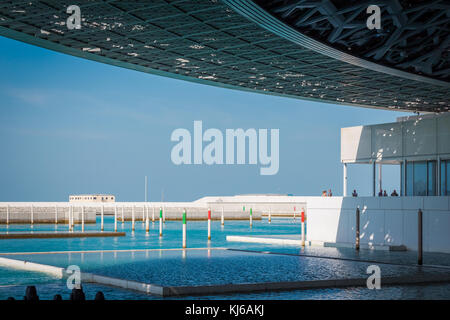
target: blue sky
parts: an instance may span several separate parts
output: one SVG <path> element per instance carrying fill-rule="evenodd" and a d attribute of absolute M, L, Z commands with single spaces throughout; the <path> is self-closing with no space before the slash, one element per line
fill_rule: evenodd
<path fill-rule="evenodd" d="M 144 197 L 144 175 L 149 177 L 149 200 L 160 201 L 162 192 L 166 201 L 188 201 L 209 195 L 227 195 L 257 193 L 289 193 L 297 195 L 320 195 L 322 190 L 331 188 L 335 195 L 342 194 L 342 166 L 340 162 L 340 127 L 392 122 L 404 113 L 343 106 L 256 94 L 208 86 L 151 75 L 76 58 L 0 37 L 0 201 L 66 201 L 69 194 L 84 193 L 111 193 L 116 195 L 118 201 L 142 201 Z M 178 128 L 185 128 L 193 132 L 193 120 L 203 120 L 203 129 L 216 128 L 224 132 L 229 128 L 278 128 L 280 132 L 280 168 L 277 175 L 263 177 L 259 173 L 259 165 L 174 165 L 169 156 L 175 143 L 170 141 L 171 132 Z M 349 166 L 349 189 L 357 188 L 361 195 L 370 193 L 370 166 Z M 398 170 L 394 167 L 385 167 L 384 184 L 387 189 L 398 188 Z"/>

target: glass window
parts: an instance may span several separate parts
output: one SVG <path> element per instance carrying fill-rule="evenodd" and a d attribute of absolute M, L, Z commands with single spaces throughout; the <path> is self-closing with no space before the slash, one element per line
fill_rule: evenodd
<path fill-rule="evenodd" d="M 440 171 L 441 177 L 440 182 L 441 180 L 441 186 L 440 191 L 441 189 L 441 195 L 447 195 L 446 192 L 446 161 L 441 161 L 441 166 Z"/>
<path fill-rule="evenodd" d="M 436 162 L 434 161 L 428 161 L 427 165 L 428 167 L 428 182 L 427 195 L 430 196 L 435 196 L 436 194 Z"/>
<path fill-rule="evenodd" d="M 446 191 L 445 195 L 450 195 L 450 162 L 448 159 L 446 162 Z"/>
<path fill-rule="evenodd" d="M 413 162 L 406 162 L 406 195 L 409 196 L 413 196 L 413 178 L 414 180 L 413 173 Z"/>
<path fill-rule="evenodd" d="M 426 196 L 427 194 L 427 163 L 425 162 L 414 162 L 414 183 L 413 187 L 414 191 L 413 192 L 414 196 Z"/>

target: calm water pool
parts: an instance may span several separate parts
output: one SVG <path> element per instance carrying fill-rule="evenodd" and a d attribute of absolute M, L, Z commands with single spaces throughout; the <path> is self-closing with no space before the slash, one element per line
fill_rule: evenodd
<path fill-rule="evenodd" d="M 364 260 L 378 260 L 383 276 L 400 275 L 412 276 L 424 273 L 446 272 L 450 270 L 413 267 L 417 255 L 413 252 L 393 252 L 362 250 L 358 253 L 351 249 L 309 247 L 305 248 L 268 245 L 249 244 L 225 241 L 226 235 L 254 235 L 299 234 L 300 223 L 291 219 L 273 219 L 270 225 L 267 220 L 255 221 L 251 229 L 247 221 L 226 221 L 224 228 L 218 221 L 212 221 L 212 241 L 207 242 L 207 222 L 188 222 L 188 247 L 200 250 L 165 250 L 181 247 L 181 223 L 177 221 L 165 221 L 163 239 L 158 238 L 158 221 L 150 225 L 150 234 L 145 234 L 143 222 L 136 222 L 136 231 L 132 234 L 130 222 L 118 223 L 118 230 L 127 232 L 126 237 L 95 238 L 0 240 L 0 253 L 40 252 L 43 254 L 28 254 L 6 255 L 7 257 L 64 267 L 73 264 L 79 265 L 83 271 L 120 278 L 164 285 L 195 285 L 279 281 L 366 277 L 366 270 L 370 263 Z M 376 291 L 362 288 L 329 289 L 212 296 L 194 298 L 221 299 L 406 299 L 450 299 L 450 286 L 446 284 L 425 286 L 408 286 L 386 287 Z M 6 299 L 9 295 L 21 299 L 27 285 L 35 284 L 42 299 L 51 299 L 56 292 L 68 297 L 70 293 L 63 280 L 59 280 L 40 273 L 28 272 L 0 268 L 0 299 Z M 88 298 L 101 289 L 109 299 L 158 299 L 158 297 L 87 283 L 84 287 Z M 431 264 L 450 265 L 450 255 L 440 254 L 425 254 L 425 262 Z M 30 232 L 30 225 L 1 225 L 0 232 Z M 34 225 L 32 232 L 55 231 L 54 225 Z M 224 247 L 240 250 L 269 251 L 278 254 L 268 254 L 218 249 Z M 113 217 L 105 217 L 105 231 L 113 230 Z M 101 252 L 77 252 L 53 254 L 42 253 L 52 251 L 81 251 L 114 250 Z M 86 230 L 100 230 L 99 218 L 96 225 L 86 225 Z M 360 261 L 345 261 L 337 259 L 327 259 L 322 257 L 355 259 Z M 67 225 L 58 225 L 56 231 L 67 231 Z M 409 266 L 382 264 L 382 262 L 408 264 Z M 118 251 L 137 249 L 145 251 Z"/>

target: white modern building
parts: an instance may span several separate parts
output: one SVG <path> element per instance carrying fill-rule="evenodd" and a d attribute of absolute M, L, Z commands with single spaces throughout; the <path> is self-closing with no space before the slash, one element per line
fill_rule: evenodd
<path fill-rule="evenodd" d="M 377 195 L 382 186 L 382 164 L 399 165 L 401 169 L 400 196 L 429 196 L 450 195 L 450 114 L 446 113 L 441 115 L 430 114 L 411 117 L 398 118 L 397 122 L 374 125 L 350 127 L 341 129 L 341 159 L 344 169 L 343 195 L 348 196 L 347 183 L 347 165 L 352 164 L 373 164 L 372 185 L 373 196 Z M 376 168 L 378 164 L 379 186 L 376 190 Z"/>

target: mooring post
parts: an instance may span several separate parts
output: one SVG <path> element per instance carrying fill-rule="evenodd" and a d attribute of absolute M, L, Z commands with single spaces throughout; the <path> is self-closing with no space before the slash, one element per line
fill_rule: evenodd
<path fill-rule="evenodd" d="M 101 231 L 104 231 L 104 205 L 102 205 L 101 208 Z"/>
<path fill-rule="evenodd" d="M 55 206 L 55 224 L 58 224 L 58 209 L 56 205 Z"/>
<path fill-rule="evenodd" d="M 166 212 L 164 204 L 163 206 L 163 221 L 164 225 L 166 221 Z"/>
<path fill-rule="evenodd" d="M 159 224 L 159 236 L 161 237 L 163 236 L 162 225 L 163 221 L 162 223 L 163 216 L 162 209 L 160 206 Z"/>
<path fill-rule="evenodd" d="M 269 213 L 268 222 L 271 223 L 271 208 L 269 208 Z"/>
<path fill-rule="evenodd" d="M 252 220 L 252 208 L 250 208 L 250 218 L 249 216 L 250 222 L 250 227 L 252 227 L 252 223 L 253 225 Z"/>
<path fill-rule="evenodd" d="M 121 213 L 122 225 L 124 222 L 124 206 L 122 206 L 121 209 Z"/>
<path fill-rule="evenodd" d="M 82 206 L 81 219 L 82 228 L 82 232 L 84 232 L 84 206 Z"/>
<path fill-rule="evenodd" d="M 71 214 L 72 212 L 71 217 L 71 225 L 72 231 L 73 231 L 75 223 L 74 213 L 74 209 L 72 205 L 71 210 Z"/>
<path fill-rule="evenodd" d="M 152 223 L 156 222 L 155 221 L 155 209 L 153 205 L 152 206 Z"/>
<path fill-rule="evenodd" d="M 68 221 L 69 231 L 71 231 L 71 206 L 69 206 L 68 209 Z"/>
<path fill-rule="evenodd" d="M 146 213 L 145 223 L 145 227 L 146 233 L 149 233 L 149 222 L 148 209 Z"/>
<path fill-rule="evenodd" d="M 182 220 L 183 218 L 182 233 L 182 248 L 185 249 L 186 247 L 186 215 L 186 209 L 183 210 L 183 215 Z"/>
<path fill-rule="evenodd" d="M 418 265 L 422 265 L 423 263 L 423 214 L 421 209 L 419 209 L 418 212 Z"/>
<path fill-rule="evenodd" d="M 132 231 L 135 231 L 135 207 L 133 204 L 132 209 Z"/>
<path fill-rule="evenodd" d="M 117 232 L 117 206 L 115 206 L 114 209 L 114 232 Z M 122 213 L 123 211 L 123 206 L 122 208 Z"/>
<path fill-rule="evenodd" d="M 34 223 L 34 207 L 35 206 L 31 205 L 31 211 L 30 220 L 32 226 Z"/>
<path fill-rule="evenodd" d="M 221 215 L 221 225 L 224 226 L 224 209 L 222 206 Z"/>
<path fill-rule="evenodd" d="M 145 224 L 145 204 L 142 208 L 142 223 Z"/>
<path fill-rule="evenodd" d="M 356 238 L 355 249 L 358 250 L 360 250 L 360 210 L 358 206 L 356 209 L 356 223 L 355 221 Z"/>
<path fill-rule="evenodd" d="M 7 205 L 6 212 L 6 224 L 9 225 L 9 221 L 10 207 L 11 206 Z"/>
<path fill-rule="evenodd" d="M 208 240 L 211 240 L 211 210 L 212 209 L 208 208 Z"/>
<path fill-rule="evenodd" d="M 296 208 L 294 205 L 294 211 L 293 218 L 295 222 L 296 219 Z"/>
<path fill-rule="evenodd" d="M 306 239 L 305 230 L 305 215 L 304 208 L 302 208 L 301 215 L 301 244 L 304 248 L 305 244 L 305 237 Z"/>

